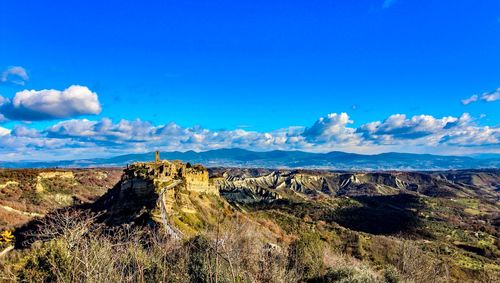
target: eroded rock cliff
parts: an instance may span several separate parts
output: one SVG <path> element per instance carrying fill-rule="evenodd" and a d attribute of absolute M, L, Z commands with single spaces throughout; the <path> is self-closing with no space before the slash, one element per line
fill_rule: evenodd
<path fill-rule="evenodd" d="M 130 223 L 145 224 L 161 224 L 170 229 L 170 218 L 178 212 L 173 208 L 181 203 L 183 211 L 194 211 L 190 208 L 191 204 L 183 196 L 191 194 L 202 194 L 219 195 L 218 189 L 209 182 L 208 170 L 202 166 L 176 161 L 157 160 L 156 162 L 140 162 L 129 165 L 125 170 L 119 183 L 105 195 L 95 203 L 94 208 L 99 211 L 104 211 L 104 218 L 107 223 L 117 225 Z"/>
<path fill-rule="evenodd" d="M 438 172 L 337 172 L 297 170 L 277 170 L 273 171 L 265 170 L 251 172 L 246 169 L 237 170 L 233 168 L 225 170 L 221 169 L 212 170 L 214 184 L 219 188 L 221 195 L 230 200 L 245 203 L 259 201 L 269 201 L 286 197 L 302 198 L 323 196 L 327 197 L 350 196 L 370 196 L 393 195 L 401 193 L 419 194 L 434 197 L 480 197 L 493 202 L 498 198 L 498 188 L 500 184 L 500 170 L 491 170 L 483 172 L 454 171 Z"/>

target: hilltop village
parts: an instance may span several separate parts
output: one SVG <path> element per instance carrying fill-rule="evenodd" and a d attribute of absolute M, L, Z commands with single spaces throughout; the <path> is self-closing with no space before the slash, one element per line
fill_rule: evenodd
<path fill-rule="evenodd" d="M 176 160 L 174 161 L 161 160 L 158 150 L 154 162 L 137 162 L 130 165 L 124 170 L 124 174 L 122 178 L 122 186 L 128 187 L 131 186 L 139 188 L 152 181 L 152 184 L 156 190 L 161 190 L 171 186 L 174 184 L 183 185 L 186 190 L 202 193 L 219 194 L 218 189 L 209 182 L 209 173 L 207 169 L 200 165 L 193 165 Z"/>
<path fill-rule="evenodd" d="M 95 206 L 99 210 L 106 211 L 105 216 L 108 223 L 118 224 L 123 223 L 139 223 L 160 224 L 168 230 L 170 234 L 179 234 L 171 231 L 175 229 L 171 224 L 172 219 L 178 216 L 178 211 L 190 214 L 198 212 L 191 203 L 190 196 L 203 194 L 208 195 L 219 196 L 219 191 L 209 179 L 209 171 L 201 165 L 193 165 L 179 161 L 173 161 L 161 160 L 158 151 L 155 158 L 153 162 L 136 162 L 127 166 L 119 183 L 98 201 Z"/>

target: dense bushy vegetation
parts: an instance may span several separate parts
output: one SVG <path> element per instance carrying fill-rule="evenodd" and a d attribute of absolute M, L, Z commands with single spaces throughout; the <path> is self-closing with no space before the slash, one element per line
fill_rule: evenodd
<path fill-rule="evenodd" d="M 252 223 L 244 222 L 237 218 L 227 218 L 196 236 L 183 240 L 170 238 L 164 234 L 160 228 L 137 227 L 122 226 L 118 228 L 111 228 L 95 223 L 96 216 L 77 211 L 67 210 L 50 216 L 33 234 L 35 241 L 30 249 L 12 252 L 2 260 L 2 281 L 45 282 L 438 282 L 447 280 L 446 268 L 436 265 L 416 246 L 410 242 L 404 242 L 394 249 L 399 255 L 385 266 L 374 266 L 346 254 L 337 249 L 317 233 L 304 231 L 291 239 L 289 243 L 279 245 L 268 243 Z"/>

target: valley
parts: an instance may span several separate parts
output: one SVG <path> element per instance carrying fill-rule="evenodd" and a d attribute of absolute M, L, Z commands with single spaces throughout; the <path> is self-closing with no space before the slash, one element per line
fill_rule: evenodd
<path fill-rule="evenodd" d="M 500 169 L 432 171 L 328 171 L 324 170 L 205 167 L 177 161 L 157 160 L 153 162 L 134 163 L 124 168 L 68 169 L 1 169 L 0 174 L 0 196 L 1 230 L 14 232 L 17 248 L 2 257 L 1 269 L 12 276 L 48 276 L 45 271 L 39 274 L 33 261 L 48 260 L 47 254 L 33 251 L 33 245 L 46 248 L 45 252 L 54 252 L 52 245 L 61 241 L 75 227 L 84 227 L 83 238 L 72 245 L 87 245 L 96 237 L 105 242 L 123 241 L 124 245 L 132 244 L 131 238 L 122 233 L 151 233 L 162 236 L 163 242 L 187 258 L 175 260 L 182 262 L 202 251 L 209 253 L 199 258 L 201 270 L 171 282 L 192 282 L 197 275 L 202 276 L 201 283 L 216 275 L 230 282 L 237 279 L 243 282 L 280 282 L 284 277 L 299 282 L 334 282 L 327 278 L 352 278 L 366 282 L 495 282 L 500 273 L 499 225 L 500 221 Z M 47 235 L 46 231 L 59 226 L 62 221 L 68 231 Z M 270 270 L 272 278 L 261 278 L 262 268 Z M 149 270 L 148 276 L 158 276 L 157 271 Z M 174 265 L 180 274 L 185 267 Z M 243 256 L 245 248 L 255 251 Z M 157 249 L 142 250 L 150 254 Z M 160 259 L 168 261 L 173 259 L 168 256 Z M 3 242 L 4 249 L 10 245 Z"/>

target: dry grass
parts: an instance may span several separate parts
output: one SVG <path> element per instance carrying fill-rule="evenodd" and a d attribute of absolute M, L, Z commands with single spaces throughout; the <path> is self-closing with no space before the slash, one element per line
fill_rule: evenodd
<path fill-rule="evenodd" d="M 111 230 L 94 222 L 96 216 L 76 211 L 67 210 L 43 220 L 43 222 L 32 236 L 36 240 L 30 249 L 12 253 L 1 261 L 0 268 L 2 275 L 0 281 L 11 282 L 202 282 L 303 282 L 309 280 L 321 280 L 325 276 L 334 276 L 342 278 L 369 278 L 373 282 L 380 282 L 378 274 L 365 265 L 358 262 L 353 266 L 348 258 L 331 250 L 319 239 L 313 236 L 299 239 L 288 246 L 281 246 L 265 241 L 255 223 L 239 218 L 217 218 L 217 224 L 210 231 L 185 240 L 174 240 L 164 235 L 158 230 L 146 228 L 129 228 L 125 226 Z"/>

